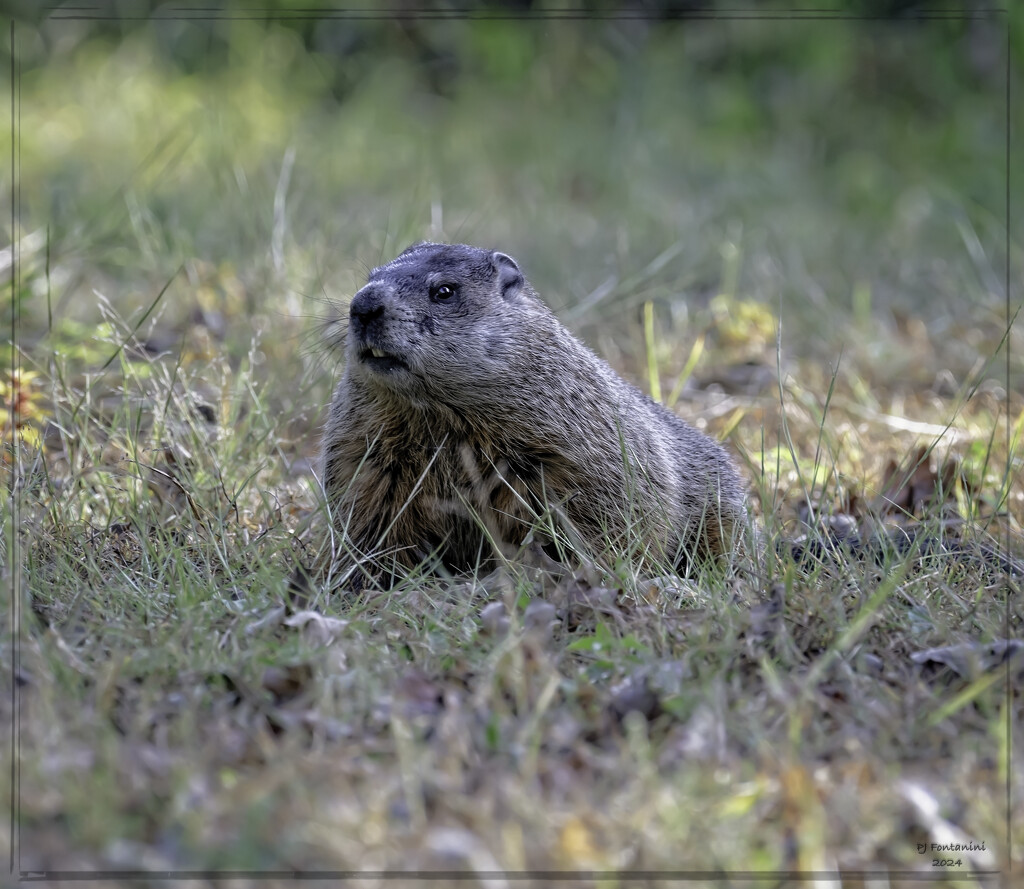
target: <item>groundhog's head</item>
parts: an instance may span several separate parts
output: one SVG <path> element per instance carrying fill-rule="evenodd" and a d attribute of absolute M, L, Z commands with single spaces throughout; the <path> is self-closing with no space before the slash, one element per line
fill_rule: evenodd
<path fill-rule="evenodd" d="M 515 344 L 529 329 L 529 317 L 537 311 L 545 312 L 513 259 L 502 253 L 467 246 L 420 243 L 409 248 L 395 259 L 371 272 L 367 284 L 356 293 L 350 305 L 347 349 L 350 372 L 373 386 L 418 399 L 450 400 L 453 388 L 485 390 L 489 384 L 507 380 L 512 352 L 522 349 Z"/>

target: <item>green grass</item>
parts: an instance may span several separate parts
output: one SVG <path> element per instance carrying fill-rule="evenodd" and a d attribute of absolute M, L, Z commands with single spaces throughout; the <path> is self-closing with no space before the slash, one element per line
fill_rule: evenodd
<path fill-rule="evenodd" d="M 815 49 L 806 27 L 733 22 L 623 32 L 645 50 L 624 51 L 594 22 L 509 27 L 455 22 L 424 32 L 466 66 L 439 99 L 409 56 L 366 67 L 334 102 L 324 64 L 284 28 L 229 23 L 229 63 L 184 75 L 153 54 L 149 28 L 114 43 L 87 41 L 23 75 L 21 96 L 21 227 L 21 276 L 4 296 L 19 309 L 20 390 L 5 376 L 4 401 L 20 400 L 20 438 L 5 426 L 5 478 L 16 487 L 19 526 L 5 500 L 5 575 L 18 574 L 18 866 L 22 869 L 810 870 L 887 868 L 938 873 L 918 843 L 985 843 L 985 853 L 956 854 L 959 885 L 976 885 L 972 868 L 1022 867 L 1019 667 L 994 667 L 984 647 L 1021 628 L 1020 590 L 961 553 L 799 565 L 773 542 L 798 536 L 808 512 L 865 527 L 913 511 L 933 537 L 955 516 L 965 536 L 1022 546 L 1020 330 L 1005 328 L 1000 200 L 985 86 L 960 78 L 955 47 L 916 89 L 965 111 L 916 117 L 857 78 L 864 39 L 826 22 L 839 59 Z M 418 238 L 461 240 L 508 249 L 567 324 L 630 378 L 731 447 L 743 466 L 766 559 L 738 555 L 729 571 L 651 578 L 576 554 L 564 576 L 518 560 L 483 578 L 409 577 L 392 590 L 318 603 L 318 614 L 292 619 L 283 606 L 290 571 L 321 544 L 312 471 L 322 414 L 341 363 L 335 323 L 368 269 Z M 875 48 L 878 70 L 916 71 L 935 46 L 910 35 Z M 766 96 L 750 93 L 747 65 L 776 72 Z M 9 664 L 15 633 L 5 618 L 2 645 Z M 1015 807 L 1007 846 L 1007 783 Z"/>

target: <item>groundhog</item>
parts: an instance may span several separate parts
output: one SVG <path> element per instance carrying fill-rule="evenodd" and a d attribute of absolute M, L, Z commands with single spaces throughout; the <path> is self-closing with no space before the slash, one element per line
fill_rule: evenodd
<path fill-rule="evenodd" d="M 513 554 L 542 516 L 569 541 L 584 542 L 593 557 L 626 557 L 636 566 L 680 569 L 730 552 L 745 520 L 745 492 L 740 476 L 722 446 L 640 392 L 566 330 L 529 285 L 516 262 L 506 254 L 465 245 L 419 243 L 374 271 L 350 303 L 345 370 L 333 396 L 323 438 L 321 476 L 334 529 L 332 563 L 353 568 L 331 573 L 357 588 L 430 560 L 454 572 L 473 571 L 501 551 Z M 548 537 L 550 552 L 564 552 Z"/>

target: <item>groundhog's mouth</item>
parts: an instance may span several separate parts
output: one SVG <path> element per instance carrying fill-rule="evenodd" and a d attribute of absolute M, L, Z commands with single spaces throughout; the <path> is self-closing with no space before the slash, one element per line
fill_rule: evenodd
<path fill-rule="evenodd" d="M 407 364 L 400 358 L 375 347 L 367 347 L 360 352 L 360 361 L 374 371 L 385 373 L 401 368 L 407 369 Z"/>

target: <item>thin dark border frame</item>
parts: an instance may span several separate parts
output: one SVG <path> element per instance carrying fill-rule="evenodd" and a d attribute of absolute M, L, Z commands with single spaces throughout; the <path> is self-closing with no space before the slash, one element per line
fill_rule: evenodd
<path fill-rule="evenodd" d="M 372 879 L 443 880 L 654 880 L 678 882 L 696 880 L 826 880 L 893 878 L 915 882 L 948 882 L 965 878 L 966 872 L 932 874 L 906 870 L 765 871 L 681 870 L 566 871 L 550 870 L 504 871 L 314 871 L 186 870 L 20 871 L 20 860 L 20 702 L 18 676 L 21 637 L 20 502 L 14 470 L 8 480 L 11 525 L 8 549 L 11 584 L 11 784 L 10 873 L 23 882 L 145 879 L 178 880 L 247 878 L 251 879 L 340 880 Z M 656 10 L 512 10 L 465 7 L 454 9 L 407 8 L 390 12 L 372 9 L 312 9 L 278 10 L 246 6 L 233 10 L 187 6 L 164 8 L 145 16 L 113 15 L 96 6 L 44 7 L 52 20 L 94 20 L 151 21 L 293 20 L 466 19 L 495 21 L 518 20 L 645 20 L 661 18 Z M 10 17 L 11 204 L 11 255 L 10 368 L 21 371 L 17 339 L 19 317 L 17 295 L 21 279 L 19 224 L 21 199 L 20 182 L 20 68 L 17 62 L 16 19 Z M 1011 243 L 1012 71 L 1010 12 L 1006 7 L 969 10 L 909 10 L 900 20 L 962 20 L 998 15 L 1006 26 L 1005 91 L 1005 266 L 1004 270 L 1005 316 L 1007 333 L 1015 317 L 1011 310 Z M 691 8 L 679 11 L 689 20 L 769 20 L 890 21 L 886 16 L 837 13 L 821 9 L 772 10 Z M 972 870 L 971 877 L 985 881 L 1012 873 L 1012 808 L 1013 736 L 1011 714 L 1013 688 L 1010 656 L 1005 659 L 1005 695 L 1007 767 L 1006 786 L 1006 870 Z M 1010 478 L 1012 424 L 1008 398 L 1004 406 L 1007 453 L 1006 478 Z M 1004 639 L 1010 640 L 1010 580 L 1005 574 Z M 1011 338 L 1006 336 L 1005 377 L 1008 387 L 1011 368 Z M 16 403 L 8 406 L 10 428 L 15 430 L 19 415 Z M 12 435 L 13 466 L 17 467 L 20 447 L 17 435 Z M 1004 532 L 1004 550 L 1009 553 L 1009 527 Z"/>

